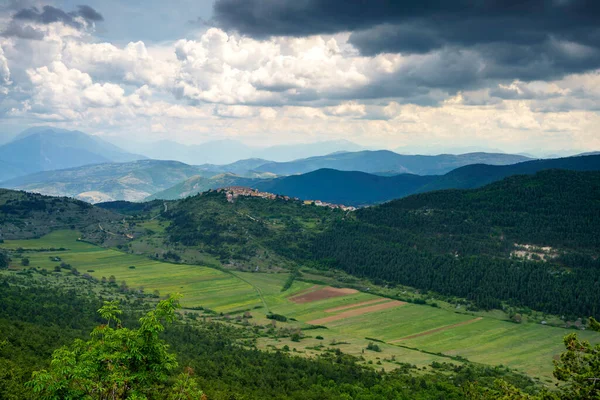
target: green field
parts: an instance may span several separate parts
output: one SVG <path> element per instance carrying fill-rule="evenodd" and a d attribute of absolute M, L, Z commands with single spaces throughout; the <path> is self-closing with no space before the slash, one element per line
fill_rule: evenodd
<path fill-rule="evenodd" d="M 381 363 L 383 367 L 393 368 L 394 364 L 384 360 L 393 357 L 398 361 L 424 366 L 434 361 L 453 361 L 450 357 L 461 356 L 471 361 L 494 365 L 502 364 L 550 382 L 552 367 L 552 359 L 563 351 L 562 336 L 574 331 L 531 323 L 517 324 L 486 316 L 475 321 L 475 316 L 423 305 L 405 304 L 399 306 L 326 323 L 327 328 L 305 331 L 308 337 L 300 342 L 292 342 L 288 339 L 260 339 L 263 347 L 288 345 L 308 355 L 317 354 L 308 348 L 319 344 L 330 345 L 333 340 L 348 343 L 337 346 L 344 351 L 359 356 L 371 338 L 381 340 L 382 353 L 366 352 L 365 359 Z M 229 272 L 201 266 L 166 263 L 77 241 L 77 233 L 72 231 L 59 231 L 36 240 L 6 241 L 1 247 L 14 250 L 22 248 L 32 267 L 39 267 L 51 270 L 61 263 L 51 260 L 56 257 L 78 269 L 82 273 L 88 273 L 97 278 L 115 276 L 118 283 L 125 281 L 130 288 L 143 287 L 146 292 L 160 291 L 161 295 L 178 292 L 183 295 L 182 303 L 184 307 L 205 307 L 223 313 L 251 309 L 255 323 L 267 322 L 265 314 L 269 311 L 284 315 L 297 321 L 277 325 L 307 327 L 307 322 L 338 314 L 345 311 L 326 312 L 330 309 L 378 299 L 375 295 L 360 292 L 339 297 L 299 304 L 289 301 L 289 296 L 302 290 L 316 290 L 314 284 L 296 280 L 290 289 L 282 293 L 282 288 L 289 275 L 285 273 L 265 273 Z M 600 342 L 600 333 L 581 331 L 579 335 L 592 342 Z M 32 251 L 33 250 L 65 247 L 66 251 Z M 13 264 L 18 267 L 18 259 L 14 259 Z M 357 306 L 351 310 L 360 309 L 367 306 Z M 317 335 L 323 336 L 323 340 L 315 339 Z"/>

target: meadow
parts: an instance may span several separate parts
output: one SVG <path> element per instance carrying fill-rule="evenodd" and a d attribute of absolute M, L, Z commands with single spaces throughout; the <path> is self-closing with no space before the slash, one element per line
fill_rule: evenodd
<path fill-rule="evenodd" d="M 301 303 L 292 301 L 300 294 L 319 293 L 325 287 L 296 279 L 288 290 L 282 291 L 289 273 L 254 273 L 222 270 L 196 265 L 172 264 L 97 246 L 77 240 L 78 234 L 73 231 L 58 231 L 38 239 L 30 240 L 6 241 L 0 247 L 13 250 L 22 249 L 24 257 L 30 258 L 30 266 L 52 270 L 62 262 L 70 264 L 81 273 L 87 273 L 99 279 L 114 276 L 118 284 L 125 282 L 131 288 L 142 288 L 147 292 L 159 291 L 161 295 L 177 292 L 183 294 L 182 303 L 185 308 L 205 307 L 225 314 L 250 309 L 255 324 L 271 322 L 266 317 L 269 312 L 287 316 L 288 322 L 277 322 L 279 327 L 312 328 L 309 322 L 332 321 L 318 324 L 327 328 L 304 330 L 305 339 L 295 343 L 288 338 L 262 338 L 259 342 L 264 349 L 281 348 L 286 345 L 298 352 L 309 356 L 317 354 L 319 348 L 334 346 L 350 354 L 364 357 L 366 362 L 375 363 L 386 369 L 394 368 L 396 362 L 407 362 L 423 368 L 433 361 L 461 363 L 465 360 L 491 365 L 503 365 L 551 383 L 552 362 L 563 350 L 562 338 L 572 330 L 531 323 L 518 324 L 487 316 L 479 316 L 444 308 L 397 302 L 365 292 L 349 291 L 342 295 Z M 580 336 L 594 343 L 600 342 L 600 333 L 579 330 Z M 364 351 L 370 341 L 381 347 L 381 352 Z M 63 251 L 48 251 L 48 249 L 63 247 Z M 19 265 L 16 257 L 12 264 Z"/>

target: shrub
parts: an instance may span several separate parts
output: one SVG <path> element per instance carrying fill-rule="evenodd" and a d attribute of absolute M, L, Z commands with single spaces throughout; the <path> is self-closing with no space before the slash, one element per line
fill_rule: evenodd
<path fill-rule="evenodd" d="M 376 344 L 372 342 L 369 342 L 367 348 L 367 350 L 369 350 L 377 352 L 381 352 L 381 351 L 380 347 Z"/>
<path fill-rule="evenodd" d="M 267 316 L 268 319 L 274 320 L 282 322 L 287 322 L 287 317 L 283 316 L 284 315 L 270 313 Z"/>

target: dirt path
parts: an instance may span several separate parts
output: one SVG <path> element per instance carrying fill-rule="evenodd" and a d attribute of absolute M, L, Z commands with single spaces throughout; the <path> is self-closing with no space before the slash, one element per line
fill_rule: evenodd
<path fill-rule="evenodd" d="M 478 321 L 482 319 L 482 317 L 477 317 L 477 318 L 446 326 L 434 329 L 416 334 L 412 335 L 399 339 L 388 342 L 389 343 L 395 343 L 403 341 L 429 335 L 447 330 L 457 327 L 471 324 Z"/>
<path fill-rule="evenodd" d="M 268 313 L 270 311 L 269 307 L 264 297 L 261 289 L 245 279 L 236 274 L 232 271 L 226 271 L 230 274 L 249 285 L 255 290 L 264 306 Z"/>
<path fill-rule="evenodd" d="M 168 210 L 167 202 L 163 202 L 164 209 L 163 213 L 166 213 Z M 151 218 L 150 217 L 150 221 L 154 220 L 160 216 L 162 214 L 159 212 L 160 213 L 155 216 Z"/>
<path fill-rule="evenodd" d="M 325 310 L 326 313 L 332 313 L 349 309 L 354 308 L 360 307 L 372 304 L 379 303 L 390 300 L 386 298 L 379 298 L 377 299 L 371 300 L 358 303 L 351 304 L 328 309 Z"/>
<path fill-rule="evenodd" d="M 318 290 L 290 297 L 288 299 L 297 304 L 301 304 L 337 297 L 358 293 L 358 291 L 354 289 L 344 288 L 336 288 L 327 286 Z"/>
<path fill-rule="evenodd" d="M 383 310 L 397 307 L 405 305 L 406 303 L 399 301 L 390 301 L 385 303 L 384 303 L 347 311 L 343 312 L 339 314 L 328 317 L 318 319 L 308 322 L 309 324 L 316 325 L 321 325 L 340 320 L 348 318 L 362 315 Z"/>
<path fill-rule="evenodd" d="M 113 236 L 117 236 L 117 234 L 110 232 L 104 229 L 100 223 L 99 222 L 98 226 L 100 230 L 101 231 L 108 234 Z"/>

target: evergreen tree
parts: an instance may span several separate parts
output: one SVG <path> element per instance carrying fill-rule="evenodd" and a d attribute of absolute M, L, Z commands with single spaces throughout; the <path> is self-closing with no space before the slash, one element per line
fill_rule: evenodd
<path fill-rule="evenodd" d="M 8 268 L 10 259 L 6 253 L 0 250 L 0 269 L 4 269 Z"/>

